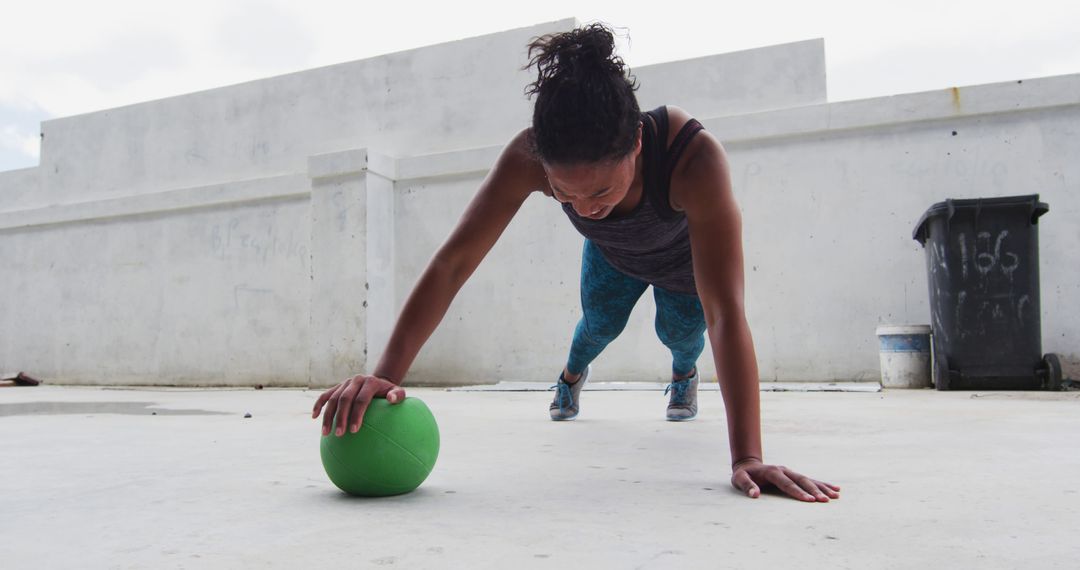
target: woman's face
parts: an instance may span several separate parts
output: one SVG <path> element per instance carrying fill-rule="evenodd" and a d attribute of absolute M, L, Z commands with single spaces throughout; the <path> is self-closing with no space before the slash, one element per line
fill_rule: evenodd
<path fill-rule="evenodd" d="M 637 172 L 637 162 L 641 148 L 641 139 L 639 135 L 635 148 L 626 156 L 619 160 L 569 165 L 554 165 L 545 163 L 544 166 L 553 195 L 558 201 L 571 204 L 577 214 L 583 217 L 594 219 L 601 219 L 607 216 L 626 196 L 634 182 Z"/>

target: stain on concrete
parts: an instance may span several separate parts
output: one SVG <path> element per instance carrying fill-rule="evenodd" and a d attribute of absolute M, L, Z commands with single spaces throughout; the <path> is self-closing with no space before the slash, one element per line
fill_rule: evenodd
<path fill-rule="evenodd" d="M 0 416 L 49 415 L 100 414 L 145 415 L 229 415 L 228 413 L 197 409 L 148 409 L 158 404 L 154 402 L 26 402 L 24 403 L 8 403 L 0 404 Z"/>

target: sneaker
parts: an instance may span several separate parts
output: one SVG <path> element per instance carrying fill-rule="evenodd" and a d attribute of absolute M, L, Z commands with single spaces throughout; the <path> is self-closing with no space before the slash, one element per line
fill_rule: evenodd
<path fill-rule="evenodd" d="M 561 372 L 557 385 L 550 387 L 556 389 L 556 395 L 549 408 L 551 419 L 557 421 L 573 420 L 579 414 L 579 395 L 590 374 L 591 366 L 590 364 L 574 384 L 566 383 Z"/>
<path fill-rule="evenodd" d="M 664 391 L 665 395 L 671 393 L 666 415 L 667 421 L 687 421 L 695 418 L 698 411 L 697 399 L 698 373 L 696 369 L 693 375 L 683 380 L 673 380 Z"/>

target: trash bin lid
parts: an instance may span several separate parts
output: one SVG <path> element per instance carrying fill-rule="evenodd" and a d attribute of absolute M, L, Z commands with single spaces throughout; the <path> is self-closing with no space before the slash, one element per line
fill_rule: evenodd
<path fill-rule="evenodd" d="M 933 205 L 920 217 L 911 237 L 925 247 L 926 236 L 926 224 L 931 217 L 945 215 L 950 220 L 958 209 L 974 208 L 978 209 L 1000 207 L 1030 206 L 1031 210 L 1030 220 L 1032 224 L 1037 223 L 1037 218 L 1049 211 L 1049 205 L 1039 201 L 1039 195 L 1011 196 L 992 198 L 958 199 L 948 199 Z"/>

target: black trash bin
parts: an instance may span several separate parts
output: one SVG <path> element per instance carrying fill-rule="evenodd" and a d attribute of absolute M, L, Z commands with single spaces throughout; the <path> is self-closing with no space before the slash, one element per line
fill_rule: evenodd
<path fill-rule="evenodd" d="M 933 377 L 937 389 L 999 389 L 1020 390 L 1061 389 L 1061 367 L 1056 354 L 1042 355 L 1039 271 L 1038 218 L 1049 211 L 1048 204 L 1039 202 L 1038 195 L 983 199 L 948 200 L 933 205 L 921 216 L 912 236 L 924 246 L 929 286 L 932 338 Z"/>

